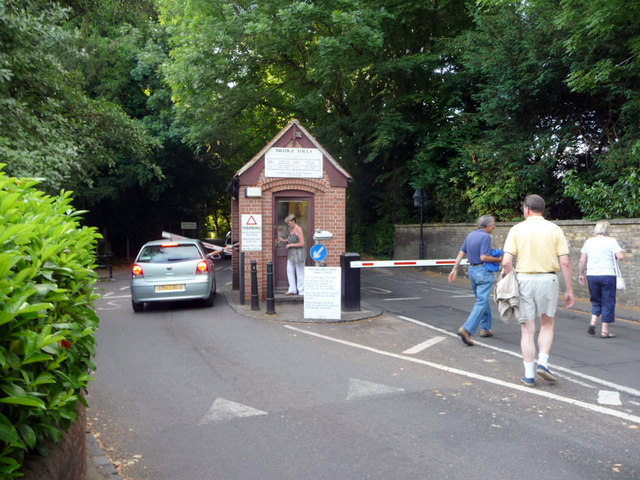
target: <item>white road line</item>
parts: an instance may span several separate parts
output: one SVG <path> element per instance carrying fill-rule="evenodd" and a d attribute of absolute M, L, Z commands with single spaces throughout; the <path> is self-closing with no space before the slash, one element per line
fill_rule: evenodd
<path fill-rule="evenodd" d="M 129 298 L 131 297 L 130 293 L 129 295 L 118 295 L 116 296 L 104 294 L 102 298 L 105 299 L 109 300 L 116 299 L 125 298 Z"/>
<path fill-rule="evenodd" d="M 554 374 L 559 371 L 604 386 L 636 396 L 640 396 L 640 390 L 617 384 L 567 368 L 554 364 L 552 365 Z M 457 337 L 457 333 L 453 333 L 448 331 L 431 325 L 424 322 L 400 315 L 397 318 L 444 334 L 453 337 Z M 496 347 L 474 339 L 474 344 L 502 353 L 522 359 L 521 354 L 508 350 Z"/>
<path fill-rule="evenodd" d="M 406 350 L 402 353 L 409 355 L 416 354 L 432 346 L 437 344 L 446 339 L 446 337 L 437 336 L 439 337 L 434 337 L 417 345 Z"/>
<path fill-rule="evenodd" d="M 403 301 L 416 300 L 420 300 L 423 298 L 421 297 L 406 297 L 404 298 L 386 298 L 381 300 L 386 301 Z"/>
<path fill-rule="evenodd" d="M 516 384 L 455 368 L 391 352 L 381 350 L 371 347 L 309 331 L 289 325 L 283 327 L 301 334 L 312 336 L 336 343 L 381 355 L 426 366 L 450 373 L 455 374 L 529 394 L 543 397 L 576 406 L 584 409 L 622 419 L 631 422 L 640 424 L 640 417 L 623 412 L 559 395 L 545 391 Z"/>

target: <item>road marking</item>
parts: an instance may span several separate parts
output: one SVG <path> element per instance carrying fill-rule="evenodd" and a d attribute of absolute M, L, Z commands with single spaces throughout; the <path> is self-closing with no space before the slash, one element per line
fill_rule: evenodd
<path fill-rule="evenodd" d="M 387 385 L 356 379 L 350 379 L 349 384 L 349 390 L 347 396 L 347 400 L 351 400 L 355 398 L 367 397 L 368 396 L 389 394 L 400 393 L 406 391 L 402 388 L 392 387 Z"/>
<path fill-rule="evenodd" d="M 599 390 L 598 395 L 598 404 L 620 406 L 622 403 L 620 399 L 620 393 L 616 391 Z"/>
<path fill-rule="evenodd" d="M 434 287 L 430 287 L 428 290 L 441 292 L 459 295 L 459 296 L 467 296 L 473 297 L 475 296 L 471 293 L 464 293 L 464 295 L 463 294 L 461 289 L 443 288 Z"/>
<path fill-rule="evenodd" d="M 377 287 L 369 286 L 365 287 L 362 287 L 361 290 L 362 291 L 373 294 L 389 294 L 393 292 L 390 290 L 385 289 Z"/>
<path fill-rule="evenodd" d="M 263 411 L 238 403 L 227 400 L 221 398 L 217 398 L 204 416 L 199 422 L 200 426 L 214 422 L 231 420 L 237 418 L 248 417 L 261 415 L 265 415 L 268 413 Z"/>
<path fill-rule="evenodd" d="M 409 355 L 416 354 L 432 346 L 437 344 L 446 339 L 446 337 L 438 336 L 425 341 L 406 350 L 402 353 Z"/>
<path fill-rule="evenodd" d="M 423 298 L 421 297 L 406 297 L 404 298 L 386 298 L 381 300 L 386 301 L 403 301 L 416 300 L 420 300 Z"/>
<path fill-rule="evenodd" d="M 617 384 L 567 368 L 554 364 L 553 363 L 554 376 L 560 371 L 603 386 L 609 387 L 618 391 L 628 393 L 635 396 L 640 396 L 640 390 Z M 444 334 L 456 338 L 458 333 L 453 333 L 412 318 L 399 315 L 397 318 Z M 513 356 L 522 360 L 521 354 L 508 350 L 496 347 L 474 339 L 474 344 L 505 354 Z"/>
<path fill-rule="evenodd" d="M 609 408 L 562 396 L 557 394 L 508 382 L 452 367 L 399 354 L 385 351 L 364 345 L 321 334 L 303 329 L 290 325 L 285 325 L 283 327 L 302 334 L 316 337 L 325 340 L 384 356 L 414 363 L 422 365 L 449 373 L 455 374 L 529 394 L 547 398 L 572 405 L 577 407 L 640 424 L 640 416 L 636 416 Z"/>

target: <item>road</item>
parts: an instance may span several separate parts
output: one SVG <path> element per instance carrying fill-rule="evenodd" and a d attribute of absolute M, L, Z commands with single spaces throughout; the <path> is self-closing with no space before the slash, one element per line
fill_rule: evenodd
<path fill-rule="evenodd" d="M 637 373 L 640 324 L 617 321 L 613 342 L 587 336 L 588 315 L 577 311 L 560 310 L 550 367 L 561 378 L 557 385 L 540 382 L 536 389 L 528 389 L 517 382 L 522 374 L 518 326 L 495 322 L 494 337 L 465 348 L 455 333 L 473 304 L 468 285 L 461 281 L 450 285 L 437 276 L 414 271 L 362 271 L 362 301 L 378 305 L 386 312 L 377 318 L 349 323 L 299 323 L 270 321 L 238 314 L 219 292 L 213 310 L 194 305 L 159 306 L 135 315 L 130 308 L 126 274 L 116 273 L 114 281 L 101 283 L 105 297 L 96 303 L 101 322 L 97 335 L 97 369 L 89 388 L 89 426 L 113 461 L 122 464 L 121 475 L 129 480 L 290 479 L 478 479 L 511 478 L 616 479 L 640 477 L 640 377 Z M 228 261 L 218 265 L 218 282 L 222 287 L 229 279 Z"/>

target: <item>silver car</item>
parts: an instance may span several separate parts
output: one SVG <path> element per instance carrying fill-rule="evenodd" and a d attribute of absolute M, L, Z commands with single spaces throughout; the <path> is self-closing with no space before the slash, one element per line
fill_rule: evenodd
<path fill-rule="evenodd" d="M 132 307 L 135 312 L 143 311 L 145 302 L 171 301 L 201 299 L 205 307 L 213 307 L 216 290 L 215 268 L 212 259 L 208 256 L 202 242 L 196 239 L 182 239 L 178 240 L 157 240 L 149 242 L 143 245 L 132 267 L 131 288 Z"/>

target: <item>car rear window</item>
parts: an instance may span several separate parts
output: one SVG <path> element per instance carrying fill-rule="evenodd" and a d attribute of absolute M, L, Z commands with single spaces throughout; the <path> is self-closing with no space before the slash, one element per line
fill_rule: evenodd
<path fill-rule="evenodd" d="M 159 263 L 182 261 L 198 259 L 203 258 L 195 245 L 158 246 L 145 246 L 139 255 L 138 262 Z"/>

